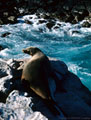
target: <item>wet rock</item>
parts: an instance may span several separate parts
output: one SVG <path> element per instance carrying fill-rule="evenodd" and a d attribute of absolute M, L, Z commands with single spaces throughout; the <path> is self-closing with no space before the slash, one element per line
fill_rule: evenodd
<path fill-rule="evenodd" d="M 32 25 L 34 23 L 32 21 L 26 20 L 25 19 L 25 23 Z"/>
<path fill-rule="evenodd" d="M 16 70 L 17 70 L 18 67 L 22 64 L 23 64 L 23 60 L 19 60 L 18 62 L 18 60 L 10 59 L 8 61 L 7 59 L 7 64 L 12 68 Z"/>
<path fill-rule="evenodd" d="M 14 90 L 16 91 L 11 92 L 6 101 L 6 104 L 0 103 L 0 117 L 3 119 L 9 119 L 7 118 L 11 119 L 13 118 L 15 120 L 19 120 L 24 119 L 28 120 L 31 119 L 35 120 L 37 119 L 44 120 L 48 120 L 44 115 L 37 111 L 35 112 L 33 112 L 32 107 L 33 106 L 32 97 L 26 97 L 26 94 L 28 93 L 21 92 Z"/>
<path fill-rule="evenodd" d="M 51 30 L 52 28 L 55 24 L 55 22 L 51 21 L 50 23 L 49 21 L 46 25 L 47 28 Z"/>
<path fill-rule="evenodd" d="M 68 72 L 68 68 L 66 64 L 62 61 L 52 58 L 49 58 L 51 63 L 52 69 L 56 72 L 57 72 L 62 75 L 64 75 Z"/>
<path fill-rule="evenodd" d="M 55 26 L 54 29 L 59 29 L 60 27 L 59 26 Z"/>
<path fill-rule="evenodd" d="M 18 89 L 18 90 L 22 89 L 21 81 L 21 77 L 22 71 L 24 64 L 23 66 L 23 61 L 19 60 L 21 61 L 13 60 L 15 59 L 10 59 L 7 61 L 6 62 L 12 69 L 12 80 L 11 78 L 12 84 L 12 88 L 14 89 Z M 22 66 L 21 67 L 21 68 L 18 67 Z M 19 68 L 19 69 L 18 70 L 18 68 Z"/>
<path fill-rule="evenodd" d="M 80 31 L 74 30 L 72 31 L 72 35 L 75 34 L 79 34 L 80 36 L 81 32 Z"/>
<path fill-rule="evenodd" d="M 84 118 L 82 117 L 86 118 L 88 115 L 89 120 L 91 117 L 90 113 L 91 111 L 91 107 L 90 109 L 91 101 L 90 103 L 91 97 L 91 92 L 85 87 L 83 85 L 79 79 L 78 77 L 71 73 L 68 73 L 68 75 L 66 75 L 66 77 L 63 82 L 62 85 L 63 87 L 64 85 L 64 90 L 65 88 L 67 92 L 65 93 L 57 94 L 59 95 L 55 94 L 58 95 L 55 97 L 59 99 L 56 99 L 56 100 L 61 107 L 66 113 L 69 117 L 68 118 L 74 117 L 77 118 L 77 117 Z M 72 83 L 72 81 L 74 78 L 74 83 Z"/>
<path fill-rule="evenodd" d="M 4 61 L 5 60 L 0 59 L 0 97 L 2 94 L 2 99 L 0 99 L 0 101 L 3 99 L 4 99 L 5 102 L 5 96 L 6 98 L 7 96 L 11 90 L 12 88 L 12 81 L 11 80 L 13 76 L 12 75 L 12 71 L 8 64 Z M 3 97 L 4 97 L 4 98 L 3 98 Z"/>
<path fill-rule="evenodd" d="M 49 118 L 47 119 L 58 120 L 60 119 L 58 117 L 53 115 L 53 114 L 48 107 L 42 100 L 42 99 L 37 96 L 36 94 L 31 91 L 27 91 L 27 89 L 24 89 L 20 81 L 21 74 L 19 70 L 23 71 L 22 70 L 24 65 L 29 59 L 13 60 L 12 59 L 7 61 L 1 60 L 0 59 L 0 99 L 2 97 L 4 99 L 0 100 L 0 101 L 7 102 L 4 104 L 5 103 L 0 103 L 0 117 L 3 118 L 12 118 L 12 116 L 16 119 L 20 120 L 21 118 L 28 119 L 33 118 L 34 120 L 37 117 L 41 118 L 39 117 L 43 116 L 43 120 Z M 61 113 L 63 114 L 62 111 L 66 114 L 68 118 L 74 118 L 72 117 L 78 118 L 78 117 L 82 118 L 86 118 L 88 115 L 88 118 L 91 118 L 91 92 L 83 85 L 78 77 L 69 71 L 67 65 L 62 61 L 51 58 L 49 58 L 51 63 L 52 68 L 55 74 L 48 79 L 48 82 L 51 94 L 53 98 L 56 102 Z M 6 100 L 6 96 L 7 94 L 8 98 Z M 34 116 L 34 115 L 37 116 L 34 119 Z M 11 94 L 8 96 L 9 92 Z"/>
<path fill-rule="evenodd" d="M 48 21 L 44 20 L 39 20 L 39 24 L 46 23 Z"/>
<path fill-rule="evenodd" d="M 4 49 L 4 48 L 1 44 L 0 47 L 0 51 Z"/>
<path fill-rule="evenodd" d="M 2 37 L 6 37 L 12 33 L 8 32 L 5 32 L 7 33 L 4 33 L 0 36 Z"/>
<path fill-rule="evenodd" d="M 87 22 L 89 21 L 84 21 L 86 22 L 83 22 L 82 27 L 87 27 L 87 28 L 91 27 L 91 23 Z"/>

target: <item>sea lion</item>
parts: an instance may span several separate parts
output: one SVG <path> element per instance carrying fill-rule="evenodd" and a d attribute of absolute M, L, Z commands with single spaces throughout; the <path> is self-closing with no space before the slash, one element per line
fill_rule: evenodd
<path fill-rule="evenodd" d="M 22 81 L 25 80 L 29 82 L 30 86 L 31 89 L 38 95 L 42 98 L 45 99 L 50 99 L 50 92 L 48 84 L 48 78 L 51 72 L 51 67 L 50 62 L 47 56 L 39 49 L 35 47 L 28 47 L 30 48 L 23 49 L 23 52 L 28 54 L 32 56 L 32 57 L 24 66 L 21 79 Z"/>
<path fill-rule="evenodd" d="M 52 98 L 49 87 L 48 82 L 48 78 L 51 74 L 52 70 L 50 62 L 48 58 L 39 48 L 33 47 L 29 47 L 25 49 L 23 49 L 23 52 L 28 54 L 32 56 L 24 66 L 22 73 L 22 77 L 21 78 L 22 82 L 27 81 L 28 83 L 27 85 L 39 96 L 43 99 L 44 99 L 44 101 L 48 106 L 49 108 L 54 114 L 59 115 L 60 113 L 58 109 L 57 108 L 56 106 L 55 108 L 56 103 Z M 25 87 L 27 87 L 25 83 L 24 82 Z"/>

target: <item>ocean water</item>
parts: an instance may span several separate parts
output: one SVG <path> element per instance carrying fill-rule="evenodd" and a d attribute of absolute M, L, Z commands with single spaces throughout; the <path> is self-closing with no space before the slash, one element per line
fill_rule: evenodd
<path fill-rule="evenodd" d="M 91 90 L 91 28 L 85 28 L 81 27 L 81 25 L 83 22 L 83 21 L 77 24 L 73 25 L 69 23 L 60 22 L 57 20 L 53 20 L 57 23 L 56 24 L 50 31 L 46 26 L 46 24 L 48 21 L 46 19 L 45 23 L 39 24 L 39 22 L 40 18 L 39 18 L 35 15 L 29 15 L 18 18 L 18 23 L 13 25 L 4 25 L 1 27 L 0 28 L 0 45 L 4 46 L 5 48 L 4 50 L 0 51 L 0 58 L 8 59 L 13 58 L 21 58 L 30 57 L 22 52 L 22 49 L 31 46 L 35 46 L 41 49 L 46 55 L 51 57 L 56 58 L 63 61 L 67 64 L 69 70 L 76 74 L 81 80 L 83 84 Z M 7 32 L 11 33 L 6 37 L 2 37 L 2 34 L 6 33 Z M 32 24 L 27 24 L 23 21 L 25 20 L 28 20 L 32 22 Z M 43 18 L 40 19 L 43 20 Z"/>

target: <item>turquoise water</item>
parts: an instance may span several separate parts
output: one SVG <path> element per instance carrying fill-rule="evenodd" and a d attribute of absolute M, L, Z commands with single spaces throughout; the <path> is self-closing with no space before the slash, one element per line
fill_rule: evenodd
<path fill-rule="evenodd" d="M 65 62 L 68 66 L 69 70 L 79 76 L 83 84 L 89 88 L 91 91 L 91 28 L 82 28 L 81 26 L 82 22 L 75 25 L 73 25 L 69 23 L 65 23 L 61 22 L 61 24 L 57 19 L 56 21 L 56 25 L 54 26 L 60 26 L 57 29 L 53 28 L 50 30 L 47 28 L 45 23 L 41 24 L 38 23 L 39 19 L 34 15 L 29 16 L 25 16 L 21 18 L 18 19 L 18 23 L 13 25 L 4 25 L 1 27 L 0 28 L 0 45 L 2 45 L 7 49 L 2 50 L 0 53 L 0 58 L 24 58 L 29 56 L 27 55 L 22 53 L 22 49 L 30 46 L 34 46 L 38 47 L 47 55 L 61 60 Z M 30 20 L 30 21 L 34 23 L 31 25 L 24 23 L 24 19 Z M 11 34 L 6 37 L 1 37 L 2 34 L 6 32 L 10 32 Z"/>

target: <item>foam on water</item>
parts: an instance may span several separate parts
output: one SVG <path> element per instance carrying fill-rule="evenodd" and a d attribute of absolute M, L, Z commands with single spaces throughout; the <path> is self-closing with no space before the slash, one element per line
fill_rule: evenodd
<path fill-rule="evenodd" d="M 54 25 L 52 29 L 48 29 L 46 26 L 46 23 L 48 23 L 48 20 L 45 20 L 45 22 L 41 24 L 40 22 L 39 24 L 39 20 L 44 20 L 43 18 L 39 18 L 35 15 L 27 15 L 20 18 L 18 18 L 18 23 L 13 25 L 2 25 L 4 26 L 0 27 L 0 45 L 4 46 L 7 49 L 2 50 L 0 53 L 0 58 L 24 58 L 29 56 L 27 55 L 22 53 L 22 49 L 30 46 L 34 46 L 38 47 L 46 54 L 51 57 L 55 57 L 56 58 L 64 61 L 68 66 L 70 71 L 74 72 L 76 74 L 80 77 L 82 82 L 91 90 L 91 62 L 91 28 L 85 28 L 81 27 L 81 26 L 84 21 L 81 22 L 77 24 L 73 25 L 69 23 L 67 23 L 61 22 L 55 19 L 56 20 L 52 20 L 55 22 L 55 27 Z M 1 37 L 2 35 L 2 34 L 6 33 L 7 32 L 12 33 L 5 37 Z M 27 24 L 26 25 L 25 20 L 27 20 L 31 22 L 31 24 Z"/>

